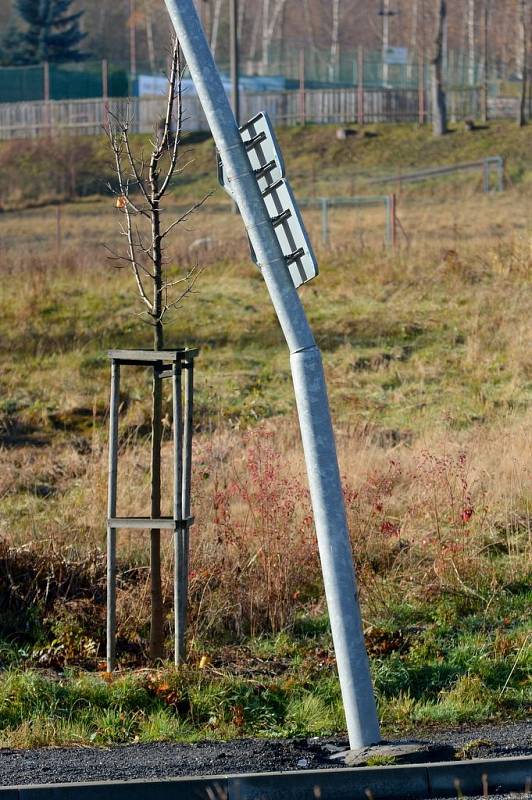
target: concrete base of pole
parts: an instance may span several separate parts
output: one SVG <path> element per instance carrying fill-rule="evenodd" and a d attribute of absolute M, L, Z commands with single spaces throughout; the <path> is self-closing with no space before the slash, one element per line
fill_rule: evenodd
<path fill-rule="evenodd" d="M 435 762 L 455 758 L 456 749 L 450 745 L 442 745 L 419 741 L 404 742 L 383 742 L 379 744 L 356 749 L 342 750 L 333 753 L 329 758 L 333 761 L 343 763 L 350 767 L 375 766 L 380 766 L 405 763 L 413 764 Z"/>

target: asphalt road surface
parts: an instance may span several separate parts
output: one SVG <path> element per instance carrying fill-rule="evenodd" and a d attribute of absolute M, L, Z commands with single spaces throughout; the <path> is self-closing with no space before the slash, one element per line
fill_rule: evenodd
<path fill-rule="evenodd" d="M 24 750 L 0 749 L 0 786 L 109 780 L 143 779 L 255 772 L 291 771 L 301 769 L 339 768 L 340 764 L 330 761 L 326 746 L 347 744 L 340 739 L 300 739 L 285 740 L 246 739 L 229 742 L 203 742 L 191 745 L 165 743 L 99 748 L 76 747 Z M 464 747 L 466 757 L 473 758 L 507 757 L 532 754 L 532 723 L 523 722 L 496 726 L 465 727 L 446 731 L 418 731 L 415 738 L 443 745 L 442 754 L 451 746 L 459 750 Z M 450 760 L 447 755 L 433 760 Z"/>

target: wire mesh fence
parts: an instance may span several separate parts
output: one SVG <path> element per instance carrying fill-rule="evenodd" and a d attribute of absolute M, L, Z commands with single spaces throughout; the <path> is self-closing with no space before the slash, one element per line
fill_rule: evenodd
<path fill-rule="evenodd" d="M 357 47 L 341 50 L 333 62 L 329 49 L 310 48 L 301 44 L 285 42 L 273 43 L 264 58 L 241 60 L 241 74 L 251 92 L 272 86 L 272 78 L 276 83 L 276 88 L 287 91 L 298 89 L 303 82 L 307 89 L 344 88 L 362 85 L 368 91 L 387 89 L 417 91 L 420 85 L 426 87 L 429 83 L 429 64 L 405 49 L 399 62 L 384 56 L 382 51 Z M 0 68 L 0 103 L 42 100 L 82 99 L 106 96 L 117 97 L 137 94 L 139 90 L 138 75 L 164 77 L 164 68 L 154 72 L 153 65 L 137 61 L 132 72 L 130 61 L 105 59 L 72 63 L 28 65 Z M 520 76 L 516 74 L 514 65 L 498 60 L 485 64 L 479 60 L 472 67 L 467 52 L 451 51 L 446 54 L 444 66 L 444 82 L 447 89 L 459 92 L 472 91 L 486 88 L 491 98 L 504 94 L 517 95 Z M 222 61 L 219 65 L 221 72 L 229 75 L 229 64 Z"/>

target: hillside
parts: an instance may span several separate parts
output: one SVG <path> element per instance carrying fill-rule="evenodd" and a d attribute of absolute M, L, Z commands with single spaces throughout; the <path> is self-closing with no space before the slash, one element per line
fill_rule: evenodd
<path fill-rule="evenodd" d="M 339 142 L 336 137 L 336 126 L 316 125 L 277 129 L 290 179 L 300 197 L 360 194 L 375 194 L 375 188 L 368 185 L 368 178 L 404 172 L 416 168 L 452 164 L 499 155 L 506 161 L 505 173 L 510 185 L 526 185 L 531 171 L 530 152 L 532 133 L 530 128 L 518 128 L 510 121 L 494 121 L 485 129 L 468 132 L 460 124 L 444 137 L 435 139 L 428 129 L 410 125 L 380 125 L 368 126 L 363 137 L 351 136 Z M 108 195 L 107 183 L 114 180 L 108 143 L 103 137 L 54 137 L 53 141 L 37 140 L 0 142 L 0 207 L 9 208 L 75 199 L 96 194 Z M 189 202 L 218 189 L 213 143 L 208 135 L 191 134 L 184 137 L 181 160 L 186 166 L 176 181 L 175 202 Z M 148 137 L 137 136 L 133 141 L 138 152 L 148 147 Z M 437 189 L 438 183 L 417 185 L 414 192 Z M 49 157 L 54 162 L 54 170 L 50 174 Z M 396 188 L 393 183 L 385 188 L 386 193 Z M 471 176 L 466 176 L 465 183 L 471 183 Z M 216 199 L 224 197 L 221 191 Z"/>
<path fill-rule="evenodd" d="M 137 530 L 119 535 L 118 674 L 103 673 L 109 347 L 148 347 L 151 339 L 129 271 L 117 268 L 102 245 L 120 248 L 120 212 L 98 181 L 109 172 L 103 140 L 71 139 L 0 146 L 3 201 L 21 208 L 0 214 L 0 651 L 1 745 L 7 747 L 292 735 L 308 736 L 341 731 L 344 724 L 322 587 L 286 348 L 258 269 L 251 263 L 242 226 L 216 183 L 211 140 L 189 141 L 182 161 L 192 160 L 176 188 L 168 217 L 213 188 L 217 193 L 177 232 L 168 250 L 168 276 L 177 279 L 195 264 L 203 270 L 193 293 L 177 310 L 166 330 L 167 345 L 199 345 L 196 388 L 188 664 L 147 669 L 148 601 L 148 538 Z M 384 247 L 382 208 L 333 210 L 329 245 L 320 243 L 320 211 L 304 211 L 318 257 L 321 275 L 300 292 L 323 357 L 334 420 L 365 628 L 380 712 L 386 735 L 398 736 L 423 726 L 526 717 L 530 701 L 530 477 L 532 473 L 529 292 L 532 265 L 529 131 L 494 123 L 485 131 L 452 133 L 441 141 L 409 126 L 371 128 L 375 136 L 338 142 L 332 127 L 282 130 L 278 133 L 299 194 L 329 192 L 368 191 L 367 175 L 499 154 L 507 159 L 506 190 L 483 195 L 480 172 L 396 189 L 400 227 L 396 249 Z M 142 369 L 124 375 L 121 395 L 119 508 L 140 516 L 149 504 L 149 382 Z M 163 546 L 167 649 L 171 652 L 172 544 L 168 537 Z M 169 497 L 172 451 L 168 430 L 163 449 L 165 497 Z M 53 153 L 57 169 L 51 184 L 46 167 Z"/>

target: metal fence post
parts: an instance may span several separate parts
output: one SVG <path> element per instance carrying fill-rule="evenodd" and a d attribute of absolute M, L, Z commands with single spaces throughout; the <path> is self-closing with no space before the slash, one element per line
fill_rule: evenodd
<path fill-rule="evenodd" d="M 192 449 L 193 425 L 193 403 L 194 381 L 194 360 L 186 360 L 184 367 L 184 416 L 183 452 L 182 499 L 182 518 L 188 522 L 184 530 L 184 607 L 185 621 L 188 598 L 189 552 L 190 526 L 189 520 L 191 508 Z"/>
<path fill-rule="evenodd" d="M 50 101 L 50 67 L 49 62 L 43 62 L 43 88 L 44 110 L 44 120 L 46 131 L 46 135 L 50 135 L 52 128 L 51 110 Z"/>
<path fill-rule="evenodd" d="M 386 227 L 385 228 L 385 243 L 387 248 L 390 248 L 392 239 L 392 231 L 391 218 L 392 208 L 391 195 L 387 195 L 385 199 Z"/>
<path fill-rule="evenodd" d="M 101 66 L 102 93 L 103 107 L 103 120 L 104 128 L 108 130 L 109 124 L 109 67 L 107 59 L 102 59 Z"/>
<path fill-rule="evenodd" d="M 292 373 L 326 594 L 350 744 L 353 749 L 380 742 L 380 732 L 368 660 L 364 644 L 362 622 L 355 581 L 352 553 L 321 356 L 309 326 L 298 294 L 291 279 L 282 250 L 272 225 L 219 75 L 200 24 L 193 0 L 165 0 L 173 24 L 222 161 L 231 190 L 237 202 L 289 349 Z"/>
<path fill-rule="evenodd" d="M 185 583 L 184 525 L 182 509 L 182 486 L 183 482 L 182 457 L 182 421 L 181 362 L 177 360 L 172 364 L 173 427 L 173 459 L 174 463 L 173 514 L 175 527 L 174 534 L 174 633 L 175 649 L 174 656 L 175 664 L 179 665 L 184 661 L 185 653 L 185 629 L 186 619 L 184 610 L 186 606 Z"/>
<path fill-rule="evenodd" d="M 45 102 L 50 102 L 50 67 L 49 62 L 43 62 L 43 98 Z"/>
<path fill-rule="evenodd" d="M 484 159 L 483 164 L 483 189 L 484 193 L 489 193 L 490 189 L 490 163 L 489 159 Z"/>
<path fill-rule="evenodd" d="M 111 390 L 109 420 L 109 472 L 108 495 L 108 518 L 116 518 L 117 496 L 118 441 L 118 418 L 120 379 L 120 365 L 113 359 L 111 369 Z M 107 618 L 106 641 L 107 671 L 111 672 L 115 667 L 116 644 L 116 529 L 107 525 Z"/>
<path fill-rule="evenodd" d="M 329 244 L 329 205 L 328 198 L 320 198 L 322 214 L 321 215 L 322 239 L 322 244 L 326 246 Z"/>
<path fill-rule="evenodd" d="M 425 70 L 423 58 L 421 55 L 418 62 L 418 125 L 423 126 L 425 122 L 425 77 L 424 72 Z"/>
<path fill-rule="evenodd" d="M 357 49 L 357 121 L 359 125 L 363 126 L 365 121 L 364 106 L 364 49 L 361 44 Z"/>
<path fill-rule="evenodd" d="M 501 192 L 504 190 L 504 162 L 503 158 L 499 156 L 497 162 L 498 187 L 498 191 Z"/>
<path fill-rule="evenodd" d="M 395 250 L 397 245 L 397 234 L 396 199 L 396 195 L 393 193 L 387 197 L 387 244 Z"/>
<path fill-rule="evenodd" d="M 299 53 L 299 125 L 306 125 L 306 101 L 305 78 L 305 52 L 302 48 Z"/>

